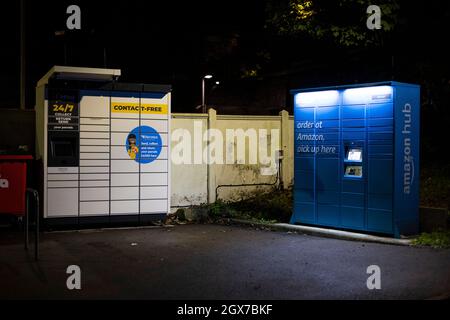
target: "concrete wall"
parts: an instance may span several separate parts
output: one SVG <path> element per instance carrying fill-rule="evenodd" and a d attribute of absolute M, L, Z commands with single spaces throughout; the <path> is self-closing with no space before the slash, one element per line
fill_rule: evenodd
<path fill-rule="evenodd" d="M 172 135 L 172 191 L 171 206 L 174 208 L 182 206 L 197 205 L 215 201 L 217 197 L 224 200 L 230 200 L 238 198 L 256 189 L 269 188 L 269 186 L 236 186 L 241 184 L 275 183 L 277 179 L 277 170 L 274 164 L 278 164 L 276 155 L 279 149 L 283 150 L 284 157 L 281 163 L 280 178 L 285 188 L 293 183 L 293 148 L 294 142 L 293 117 L 290 117 L 286 111 L 281 112 L 279 116 L 253 116 L 249 115 L 241 116 L 217 115 L 215 110 L 210 109 L 208 114 L 172 114 L 172 123 L 171 127 Z M 179 163 L 174 163 L 174 158 L 180 156 L 176 146 L 180 146 L 182 139 L 180 129 L 184 129 L 187 135 L 183 135 L 191 138 L 190 148 L 190 158 L 193 164 Z M 243 157 L 237 158 L 238 139 L 245 139 L 245 152 Z M 250 139 L 242 135 L 251 131 L 256 134 L 254 148 L 250 147 Z M 260 163 L 265 154 L 273 159 L 270 164 Z M 233 130 L 238 135 L 233 139 L 227 139 L 227 131 Z M 216 134 L 221 134 L 223 141 L 216 142 Z M 206 133 L 207 129 L 217 129 L 216 133 Z M 194 146 L 197 142 L 197 155 Z M 198 149 L 201 143 L 201 156 Z M 207 140 L 213 143 L 208 145 Z M 243 131 L 235 131 L 239 128 Z M 215 148 L 220 145 L 220 149 Z"/>
<path fill-rule="evenodd" d="M 205 163 L 197 164 L 174 164 L 172 160 L 171 165 L 171 206 L 174 207 L 186 206 L 199 204 L 207 202 L 207 166 Z M 173 132 L 178 129 L 185 129 L 194 137 L 194 122 L 197 121 L 201 123 L 202 127 L 201 135 L 203 135 L 207 128 L 208 115 L 198 114 L 172 114 L 171 131 Z M 178 137 L 172 135 L 171 147 L 173 152 L 179 140 L 174 140 Z M 194 155 L 194 145 L 191 143 L 191 155 Z M 201 145 L 206 147 L 206 142 Z"/>
<path fill-rule="evenodd" d="M 281 123 L 279 116 L 217 116 L 216 127 L 226 138 L 226 130 L 231 129 L 241 129 L 245 132 L 254 129 L 257 134 L 252 150 L 251 148 L 249 138 L 245 138 L 245 158 L 237 158 L 237 138 L 224 142 L 224 155 L 228 151 L 232 156 L 231 152 L 234 148 L 233 164 L 218 164 L 212 165 L 212 178 L 215 186 L 222 185 L 231 185 L 262 183 L 275 183 L 277 176 L 273 174 L 265 174 L 264 170 L 269 170 L 270 164 L 260 164 L 261 159 L 260 150 L 266 143 L 267 149 L 262 153 L 271 154 L 271 147 L 273 143 L 276 150 L 280 150 L 280 135 L 279 135 Z M 222 199 L 236 199 L 243 193 L 250 192 L 257 187 L 237 187 L 223 187 L 218 190 L 218 197 Z M 278 135 L 272 136 L 272 129 L 277 129 Z M 249 158 L 253 156 L 257 163 L 251 162 Z M 215 201 L 215 195 L 210 196 L 211 201 Z M 260 137 L 262 133 L 265 137 Z"/>

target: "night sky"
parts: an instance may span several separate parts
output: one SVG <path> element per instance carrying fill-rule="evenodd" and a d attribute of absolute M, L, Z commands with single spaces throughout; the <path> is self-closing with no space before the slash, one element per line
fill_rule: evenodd
<path fill-rule="evenodd" d="M 264 25 L 264 3 L 260 1 L 176 1 L 129 1 L 117 2 L 105 1 L 26 1 L 27 29 L 27 107 L 32 107 L 34 103 L 33 89 L 36 81 L 54 65 L 118 68 L 122 69 L 121 81 L 130 82 L 157 83 L 172 84 L 178 94 L 174 94 L 174 100 L 181 96 L 182 104 L 198 103 L 200 95 L 200 79 L 204 73 L 214 73 L 221 80 L 213 64 L 208 65 L 209 43 L 222 42 L 222 38 L 255 38 Z M 2 12 L 8 12 L 9 18 L 0 21 L 4 46 L 1 52 L 1 64 L 2 70 L 0 81 L 3 94 L 0 100 L 0 106 L 15 108 L 19 103 L 19 53 L 20 48 L 19 1 L 5 3 Z M 65 26 L 67 17 L 66 9 L 69 4 L 78 4 L 82 12 L 82 31 L 68 31 Z M 65 36 L 61 37 L 54 36 L 57 30 L 66 30 Z M 66 42 L 67 60 L 64 64 L 64 46 Z"/>
<path fill-rule="evenodd" d="M 213 104 L 238 106 L 240 112 L 277 113 L 280 108 L 291 108 L 289 89 L 303 87 L 387 80 L 414 82 L 422 85 L 423 103 L 442 109 L 450 100 L 446 98 L 450 84 L 450 52 L 446 45 L 450 18 L 448 1 L 430 1 L 418 4 L 408 1 L 397 1 L 401 6 L 396 34 L 379 48 L 352 47 L 342 48 L 333 43 L 308 37 L 279 36 L 266 27 L 268 0 L 172 1 L 71 1 L 26 1 L 27 38 L 26 42 L 27 62 L 27 108 L 34 108 L 34 84 L 54 65 L 118 68 L 122 70 L 121 82 L 160 83 L 173 85 L 173 110 L 179 112 L 195 112 L 195 106 L 200 104 L 201 75 L 212 73 L 221 83 L 218 89 L 209 85 L 208 98 Z M 0 84 L 1 88 L 0 108 L 18 108 L 19 101 L 19 1 L 2 2 L 3 18 L 0 22 L 2 39 Z M 82 29 L 74 31 L 66 31 L 66 8 L 71 4 L 79 4 L 82 12 Z M 253 79 L 242 79 L 243 70 L 257 64 L 262 65 L 261 74 Z M 355 18 L 353 11 L 338 17 L 343 20 Z M 65 36 L 56 37 L 54 31 L 65 30 Z M 271 57 L 265 63 L 261 56 Z"/>

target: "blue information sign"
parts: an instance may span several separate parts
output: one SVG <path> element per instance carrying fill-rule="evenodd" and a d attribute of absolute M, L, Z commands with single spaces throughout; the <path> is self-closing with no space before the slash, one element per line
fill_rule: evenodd
<path fill-rule="evenodd" d="M 150 163 L 157 159 L 161 152 L 162 146 L 162 140 L 160 135 L 154 128 L 147 126 L 140 126 L 132 130 L 128 135 L 125 142 L 126 150 L 130 158 L 134 160 L 139 163 L 145 164 Z"/>

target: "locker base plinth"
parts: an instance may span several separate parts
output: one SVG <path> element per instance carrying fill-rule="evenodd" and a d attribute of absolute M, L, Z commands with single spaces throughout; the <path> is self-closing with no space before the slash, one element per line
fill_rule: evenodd
<path fill-rule="evenodd" d="M 85 229 L 106 228 L 135 227 L 154 225 L 160 222 L 164 222 L 167 216 L 167 213 L 158 213 L 156 214 L 126 215 L 102 216 L 76 217 L 43 218 L 43 222 L 44 230 L 48 231 L 71 230 Z"/>

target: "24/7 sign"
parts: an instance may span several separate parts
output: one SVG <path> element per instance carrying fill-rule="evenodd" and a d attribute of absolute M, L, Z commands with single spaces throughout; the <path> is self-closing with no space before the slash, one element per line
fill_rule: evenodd
<path fill-rule="evenodd" d="M 78 104 L 73 102 L 64 101 L 58 100 L 49 101 L 48 116 L 48 130 L 55 131 L 78 131 L 79 118 L 78 117 Z"/>

